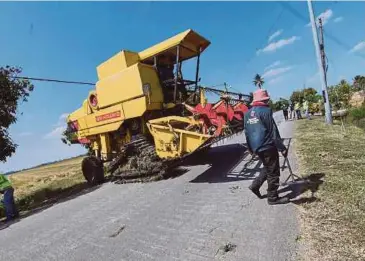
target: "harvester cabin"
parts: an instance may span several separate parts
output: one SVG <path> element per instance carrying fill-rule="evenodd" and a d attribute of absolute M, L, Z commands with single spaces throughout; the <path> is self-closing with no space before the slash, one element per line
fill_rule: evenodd
<path fill-rule="evenodd" d="M 194 92 L 197 89 L 199 80 L 199 73 L 200 55 L 210 44 L 210 42 L 192 30 L 188 30 L 168 39 L 145 50 L 139 53 L 139 57 L 141 62 L 146 64 L 153 65 L 156 69 L 159 75 L 162 87 L 166 96 L 172 93 L 174 96 L 167 99 L 176 102 L 177 98 L 177 91 L 186 98 L 187 94 L 187 87 L 195 85 Z M 184 79 L 182 72 L 182 63 L 197 56 L 196 72 L 194 80 Z"/>

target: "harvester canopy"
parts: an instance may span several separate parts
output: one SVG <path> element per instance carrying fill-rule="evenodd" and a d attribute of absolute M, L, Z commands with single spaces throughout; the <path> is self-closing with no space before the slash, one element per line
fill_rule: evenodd
<path fill-rule="evenodd" d="M 210 41 L 201 36 L 197 33 L 190 29 L 185 31 L 164 41 L 153 46 L 143 51 L 139 52 L 139 56 L 141 61 L 145 63 L 153 64 L 155 56 L 163 55 L 169 57 L 172 61 L 176 61 L 177 52 L 179 55 L 179 61 L 181 62 L 200 55 L 210 44 Z"/>

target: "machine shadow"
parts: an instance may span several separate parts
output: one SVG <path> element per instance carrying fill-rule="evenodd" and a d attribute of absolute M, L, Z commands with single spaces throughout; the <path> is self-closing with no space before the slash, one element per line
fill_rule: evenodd
<path fill-rule="evenodd" d="M 189 182 L 194 183 L 219 183 L 232 182 L 242 180 L 247 180 L 254 179 L 255 175 L 260 168 L 261 163 L 257 162 L 255 167 L 250 169 L 246 169 L 247 163 L 252 163 L 251 157 L 246 148 L 240 144 L 231 144 L 229 145 L 224 145 L 211 148 L 209 152 L 203 157 L 196 157 L 185 164 L 186 165 L 210 165 L 210 168 Z M 246 164 L 244 164 L 244 160 L 248 160 Z"/>

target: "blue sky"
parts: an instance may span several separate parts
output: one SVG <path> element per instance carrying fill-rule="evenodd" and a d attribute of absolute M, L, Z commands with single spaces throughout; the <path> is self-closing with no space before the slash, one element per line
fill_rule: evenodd
<path fill-rule="evenodd" d="M 309 21 L 307 2 L 286 2 L 303 17 L 305 21 L 290 12 L 282 3 L 276 2 L 99 2 L 0 2 L 0 31 L 2 32 L 0 44 L 0 65 L 17 65 L 22 67 L 24 76 L 93 82 L 97 81 L 96 66 L 122 49 L 139 51 L 189 28 L 195 30 L 211 41 L 211 45 L 202 56 L 201 73 L 202 83 L 209 86 L 226 82 L 236 90 L 246 93 L 254 90 L 252 79 L 256 73 L 262 74 L 266 82 L 264 86 L 269 91 L 273 98 L 288 97 L 293 90 L 305 86 L 320 89 L 320 85 L 311 29 L 306 25 Z M 20 106 L 20 111 L 24 112 L 16 124 L 11 127 L 10 132 L 14 140 L 19 146 L 15 155 L 4 164 L 0 163 L 0 171 L 8 171 L 80 154 L 84 151 L 77 145 L 69 147 L 60 142 L 60 131 L 64 125 L 64 116 L 78 108 L 90 90 L 90 86 L 35 82 L 35 89 L 28 102 Z M 342 78 L 349 80 L 357 74 L 365 74 L 365 17 L 363 13 L 365 2 L 314 2 L 316 16 L 321 15 L 325 21 L 324 30 L 341 41 L 341 46 L 329 38 L 325 37 L 326 49 L 329 60 L 329 84 L 335 84 Z"/>

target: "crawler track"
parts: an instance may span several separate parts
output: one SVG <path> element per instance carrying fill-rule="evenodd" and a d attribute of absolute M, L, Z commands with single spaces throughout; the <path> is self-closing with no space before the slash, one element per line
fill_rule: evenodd
<path fill-rule="evenodd" d="M 107 168 L 107 172 L 111 174 L 111 181 L 120 184 L 126 183 L 149 182 L 164 179 L 179 174 L 175 169 L 182 164 L 185 160 L 191 156 L 202 152 L 203 153 L 213 144 L 222 140 L 238 134 L 243 130 L 240 129 L 227 135 L 212 138 L 192 153 L 186 154 L 182 157 L 175 159 L 160 159 L 157 155 L 153 141 L 142 135 L 138 136 L 131 142 L 123 146 L 122 151 L 109 165 Z"/>

